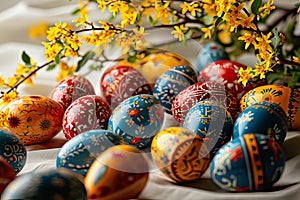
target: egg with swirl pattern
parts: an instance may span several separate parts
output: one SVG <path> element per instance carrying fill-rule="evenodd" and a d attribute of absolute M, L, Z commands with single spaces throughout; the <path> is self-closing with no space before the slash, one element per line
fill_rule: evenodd
<path fill-rule="evenodd" d="M 104 152 L 108 148 L 121 143 L 122 141 L 121 137 L 117 135 L 111 131 L 107 130 L 95 129 L 97 130 L 92 130 L 84 132 L 74 137 L 63 145 L 58 154 L 56 160 L 56 168 L 64 168 L 68 169 L 85 176 L 90 166 L 98 156 Z"/>

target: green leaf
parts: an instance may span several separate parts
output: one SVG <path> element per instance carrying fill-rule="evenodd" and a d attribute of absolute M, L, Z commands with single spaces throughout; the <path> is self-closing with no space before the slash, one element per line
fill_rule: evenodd
<path fill-rule="evenodd" d="M 71 15 L 75 15 L 81 11 L 81 10 L 82 9 L 79 8 L 75 9 L 72 13 L 71 11 Z"/>
<path fill-rule="evenodd" d="M 92 51 L 88 51 L 88 52 L 84 54 L 82 58 L 78 61 L 76 70 L 74 71 L 77 72 L 88 62 L 88 60 L 92 59 L 95 55 L 96 54 Z"/>
<path fill-rule="evenodd" d="M 300 3 L 296 3 L 295 6 L 295 7 L 299 7 L 300 5 Z"/>
<path fill-rule="evenodd" d="M 58 65 L 56 63 L 52 63 L 54 64 L 49 65 L 46 70 L 46 71 L 50 71 L 54 69 L 56 69 L 54 68 Z"/>
<path fill-rule="evenodd" d="M 134 63 L 137 58 L 136 55 L 132 55 L 134 56 L 129 56 L 127 57 L 127 61 L 130 63 Z"/>
<path fill-rule="evenodd" d="M 203 17 L 203 21 L 205 25 L 211 25 L 213 21 L 214 17 L 212 16 L 207 16 L 209 15 Z"/>
<path fill-rule="evenodd" d="M 55 61 L 57 64 L 60 63 L 60 53 L 58 53 L 55 57 Z"/>
<path fill-rule="evenodd" d="M 24 50 L 22 53 L 22 59 L 25 64 L 31 64 L 30 58 L 26 52 Z"/>
<path fill-rule="evenodd" d="M 254 0 L 251 6 L 251 9 L 252 13 L 257 14 L 259 10 L 259 8 L 260 8 L 262 4 L 262 0 Z"/>
<path fill-rule="evenodd" d="M 274 47 L 276 50 L 278 46 L 280 42 L 280 40 L 279 33 L 277 28 L 275 28 L 274 33 L 274 37 L 271 39 L 273 47 Z"/>
<path fill-rule="evenodd" d="M 223 21 L 222 17 L 218 17 L 215 23 L 215 27 L 216 27 Z"/>
<path fill-rule="evenodd" d="M 294 49 L 295 56 L 299 57 L 300 59 L 300 48 L 299 48 L 295 50 Z"/>

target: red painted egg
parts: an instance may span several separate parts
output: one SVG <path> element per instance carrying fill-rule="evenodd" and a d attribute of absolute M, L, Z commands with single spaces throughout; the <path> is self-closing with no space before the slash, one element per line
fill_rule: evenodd
<path fill-rule="evenodd" d="M 95 95 L 95 92 L 92 84 L 85 78 L 80 76 L 72 75 L 74 76 L 69 76 L 61 80 L 55 87 L 52 91 L 50 97 L 52 99 L 60 103 L 64 108 L 65 111 L 69 105 L 74 101 L 79 98 L 83 96 L 90 95 Z"/>
<path fill-rule="evenodd" d="M 0 156 L 0 193 L 1 195 L 3 191 L 9 183 L 15 179 L 16 175 L 13 168 L 9 165 L 5 159 Z"/>
<path fill-rule="evenodd" d="M 225 86 L 228 90 L 232 90 L 237 96 L 239 100 L 247 91 L 248 91 L 260 85 L 266 84 L 266 82 L 267 81 L 263 80 L 253 83 L 248 83 L 245 88 L 242 84 L 243 83 L 239 83 L 238 80 L 239 79 L 238 72 L 240 68 L 244 68 L 248 67 L 240 63 L 228 60 L 220 60 L 211 63 L 205 66 L 201 71 L 199 75 L 198 80 L 203 81 L 213 81 L 224 84 Z"/>
<path fill-rule="evenodd" d="M 8 110 L 8 115 L 10 116 L 8 120 L 8 127 L 6 127 L 9 131 L 17 136 L 22 142 L 25 145 L 40 143 L 47 141 L 53 138 L 61 129 L 62 121 L 64 110 L 62 106 L 58 103 L 50 98 L 38 95 L 33 96 L 23 96 L 9 103 L 3 110 Z"/>
<path fill-rule="evenodd" d="M 211 101 L 218 102 L 222 105 L 225 106 L 230 113 L 232 117 L 236 115 L 238 107 L 238 101 L 235 94 L 225 88 L 222 84 L 216 82 L 209 81 L 205 82 L 199 82 L 188 87 L 181 91 L 175 98 L 172 104 L 172 115 L 178 122 L 183 123 L 186 116 L 189 110 L 200 101 L 206 99 Z"/>
<path fill-rule="evenodd" d="M 103 95 L 112 108 L 114 108 L 124 100 L 132 96 L 140 94 L 152 94 L 152 89 L 150 85 L 140 72 L 133 68 L 128 66 L 124 66 L 118 65 L 119 66 L 114 66 L 105 71 L 102 76 L 100 82 L 100 87 Z"/>
<path fill-rule="evenodd" d="M 63 131 L 65 136 L 68 140 L 83 132 L 95 129 L 106 129 L 107 125 L 111 112 L 110 107 L 104 99 L 99 96 L 95 95 L 88 95 L 79 98 L 72 103 L 67 109 L 64 114 L 63 119 Z"/>

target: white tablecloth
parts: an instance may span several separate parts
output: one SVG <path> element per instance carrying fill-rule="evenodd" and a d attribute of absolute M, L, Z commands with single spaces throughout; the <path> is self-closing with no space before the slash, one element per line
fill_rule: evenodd
<path fill-rule="evenodd" d="M 76 7 L 76 1 L 70 2 L 66 0 L 25 0 L 21 1 L 15 0 L 0 0 L 0 70 L 1 74 L 7 76 L 12 74 L 14 70 L 21 61 L 21 54 L 24 49 L 33 59 L 39 63 L 46 61 L 43 57 L 43 48 L 39 40 L 33 40 L 28 37 L 28 27 L 39 24 L 41 22 L 53 23 L 61 21 L 69 21 L 73 19 L 69 13 Z M 284 145 L 287 157 L 286 165 L 282 177 L 275 185 L 273 191 L 267 192 L 235 193 L 228 193 L 217 188 L 210 179 L 208 170 L 200 180 L 188 185 L 179 185 L 170 181 L 158 171 L 152 171 L 150 175 L 148 183 L 138 198 L 145 199 L 230 199 L 273 199 L 300 199 L 300 132 L 289 132 Z M 61 132 L 54 139 L 46 143 L 32 146 L 28 146 L 28 159 L 26 165 L 20 174 L 36 171 L 40 171 L 55 168 L 55 159 L 60 147 L 66 140 Z M 56 83 L 54 73 L 46 73 L 42 70 L 34 80 L 36 84 L 32 87 L 25 86 L 21 88 L 21 95 L 32 94 L 38 94 L 48 96 Z M 171 50 L 182 55 L 193 64 L 195 64 L 195 58 L 201 47 L 197 42 L 189 42 L 186 47 L 170 46 Z M 100 76 L 99 72 L 94 72 L 87 77 L 92 83 L 96 85 Z M 172 125 L 174 122 L 170 116 L 166 115 L 165 127 Z M 165 38 L 161 33 L 152 35 L 154 41 L 158 41 Z M 251 62 L 245 57 L 239 59 L 245 62 Z M 290 1 L 291 4 L 297 1 Z"/>

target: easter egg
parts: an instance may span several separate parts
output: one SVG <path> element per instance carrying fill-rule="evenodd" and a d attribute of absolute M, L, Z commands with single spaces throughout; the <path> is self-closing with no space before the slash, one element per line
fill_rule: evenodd
<path fill-rule="evenodd" d="M 210 156 L 209 151 L 204 143 L 204 139 L 195 133 L 187 129 L 180 127 L 169 127 L 162 130 L 154 137 L 151 147 L 151 153 L 153 160 L 155 164 L 162 173 L 166 176 L 177 182 L 182 182 L 194 180 L 198 179 L 202 176 L 209 166 L 210 162 Z"/>
<path fill-rule="evenodd" d="M 223 47 L 220 43 L 216 42 L 210 42 L 204 46 L 202 50 L 198 53 L 197 58 L 197 69 L 199 72 L 207 65 L 215 61 L 222 60 L 228 60 L 229 58 L 228 54 L 225 51 Z"/>
<path fill-rule="evenodd" d="M 9 183 L 15 179 L 16 175 L 14 170 L 10 164 L 1 156 L 0 157 L 0 195 L 1 195 L 3 191 Z"/>
<path fill-rule="evenodd" d="M 229 191 L 241 192 L 248 191 L 259 191 L 270 190 L 273 184 L 279 180 L 283 171 L 285 163 L 285 158 L 283 150 L 280 144 L 264 135 L 258 134 L 246 134 L 233 140 L 222 146 L 213 159 L 211 165 L 210 172 L 212 180 L 215 184 L 224 190 Z"/>
<path fill-rule="evenodd" d="M 283 144 L 285 138 L 287 133 L 288 127 L 288 123 L 286 114 L 282 108 L 277 104 L 269 102 L 259 102 L 249 106 L 240 113 L 235 122 L 234 127 L 233 138 L 236 138 L 242 135 L 250 133 L 258 133 L 266 135 L 280 144 Z"/>
<path fill-rule="evenodd" d="M 197 82 L 197 77 L 192 67 L 188 66 L 178 66 L 174 68 L 172 68 L 163 73 L 157 80 L 154 86 L 153 90 L 153 94 L 159 101 L 164 108 L 167 113 L 171 114 L 172 103 L 177 94 L 187 87 Z"/>
<path fill-rule="evenodd" d="M 53 138 L 61 129 L 63 113 L 64 113 L 63 107 L 55 101 L 47 97 L 36 95 L 34 96 L 23 96 L 9 103 L 3 110 L 8 110 L 9 117 L 8 122 L 9 126 L 6 127 L 9 131 L 17 136 L 21 140 L 23 144 L 27 145 L 41 143 L 49 140 Z"/>
<path fill-rule="evenodd" d="M 96 129 L 98 130 L 92 130 L 84 132 L 74 137 L 63 145 L 57 156 L 56 160 L 56 164 L 57 168 L 65 168 L 81 174 L 81 175 L 85 176 L 89 168 L 96 158 L 104 152 L 108 148 L 121 143 L 121 137 L 117 135 L 110 131 L 106 130 Z"/>
<path fill-rule="evenodd" d="M 159 132 L 164 120 L 164 110 L 162 106 L 159 102 L 153 95 L 142 94 L 140 95 L 136 95 L 125 100 L 114 109 L 108 123 L 108 129 L 111 130 L 122 137 L 125 144 L 133 145 L 141 149 L 147 148 L 151 143 L 154 136 Z"/>
<path fill-rule="evenodd" d="M 148 160 L 142 151 L 133 146 L 125 145 L 117 145 L 108 149 L 95 160 L 89 170 L 84 180 L 87 191 L 87 199 L 101 199 L 105 200 L 112 199 L 133 199 L 137 198 L 140 193 L 144 188 L 147 182 L 148 178 L 149 171 Z"/>
<path fill-rule="evenodd" d="M 184 121 L 183 127 L 196 133 L 203 138 L 204 138 L 206 146 L 210 152 L 212 158 L 221 146 L 230 141 L 232 135 L 233 127 L 233 123 L 230 114 L 226 111 L 226 107 L 223 106 L 216 102 L 205 100 L 199 101 L 196 105 L 191 108 L 187 114 Z"/>
<path fill-rule="evenodd" d="M 41 172 L 35 172 L 27 173 L 23 175 L 18 177 L 7 186 L 2 195 L 0 199 L 34 199 L 57 200 L 63 199 L 66 200 L 76 200 L 74 199 L 82 200 L 86 199 L 86 192 L 85 187 L 83 183 L 83 177 L 79 176 L 71 171 L 64 169 L 60 169 L 58 170 L 48 170 Z"/>
<path fill-rule="evenodd" d="M 240 68 L 246 68 L 246 66 L 240 63 L 229 60 L 218 60 L 207 65 L 203 68 L 199 74 L 198 80 L 203 81 L 213 81 L 224 84 L 227 89 L 233 91 L 237 96 L 239 100 L 247 91 L 248 91 L 260 85 L 266 84 L 265 80 L 263 80 L 251 83 L 248 84 L 244 87 L 242 83 L 238 82 L 239 76 L 238 77 L 238 72 Z"/>
<path fill-rule="evenodd" d="M 0 156 L 1 156 L 11 165 L 17 175 L 24 167 L 27 159 L 27 151 L 24 145 L 19 138 L 15 135 L 10 133 L 10 132 L 3 130 L 0 129 Z"/>
<path fill-rule="evenodd" d="M 174 99 L 172 103 L 172 114 L 175 120 L 179 122 L 179 123 L 183 123 L 187 113 L 192 107 L 202 100 L 208 100 L 217 102 L 221 105 L 225 106 L 232 116 L 236 116 L 238 105 L 238 101 L 235 95 L 231 91 L 227 90 L 222 84 L 216 82 L 208 81 L 206 82 L 199 82 L 188 87 L 181 91 Z"/>
<path fill-rule="evenodd" d="M 58 83 L 52 91 L 50 95 L 50 98 L 58 102 L 63 106 L 64 110 L 74 101 L 80 97 L 88 95 L 95 95 L 95 92 L 92 84 L 86 78 L 79 76 L 73 75 L 65 78 L 58 82 Z"/>
<path fill-rule="evenodd" d="M 128 66 L 117 65 L 107 69 L 103 74 L 100 81 L 100 87 L 103 94 L 110 106 L 114 108 L 120 103 L 124 100 L 132 96 L 139 94 L 152 94 L 152 89 L 145 78 L 144 78 L 140 72 L 133 68 Z"/>
<path fill-rule="evenodd" d="M 160 49 L 151 49 L 147 55 L 140 59 L 138 59 L 133 63 L 129 63 L 128 61 L 124 60 L 120 62 L 120 65 L 126 65 L 131 66 L 136 69 L 144 76 L 148 83 L 153 87 L 157 79 L 165 72 L 169 69 L 173 68 L 177 66 L 190 66 L 190 64 L 186 59 L 179 55 L 169 51 L 167 51 Z"/>
<path fill-rule="evenodd" d="M 94 129 L 106 129 L 109 117 L 110 117 L 111 111 L 110 107 L 107 103 L 102 97 L 95 95 L 88 95 L 79 98 L 72 103 L 67 109 L 64 114 L 62 124 L 63 128 L 63 132 L 67 140 L 69 140 L 80 133 Z"/>
<path fill-rule="evenodd" d="M 285 112 L 287 116 L 289 126 L 288 130 L 300 130 L 300 93 L 297 89 L 293 89 L 285 86 L 275 85 L 264 85 L 253 89 L 248 92 L 241 98 L 240 103 L 240 110 L 243 110 L 249 106 L 254 104 L 258 102 L 262 102 L 266 101 L 280 105 Z"/>

